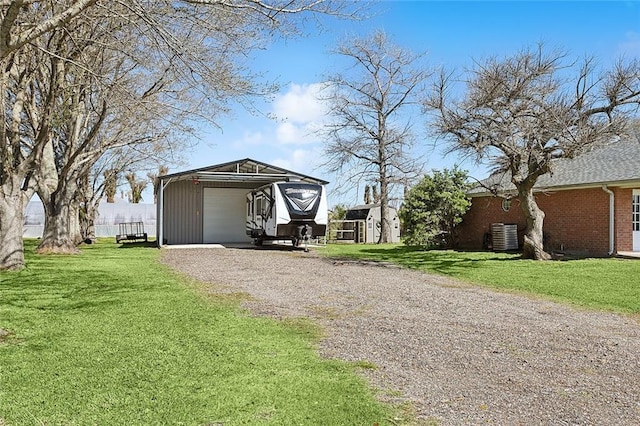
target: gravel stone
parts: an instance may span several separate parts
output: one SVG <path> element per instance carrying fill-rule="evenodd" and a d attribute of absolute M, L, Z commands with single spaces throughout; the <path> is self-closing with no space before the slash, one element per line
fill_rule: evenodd
<path fill-rule="evenodd" d="M 384 401 L 394 403 L 411 402 L 418 419 L 436 420 L 441 425 L 475 424 L 578 425 L 640 425 L 640 328 L 636 317 L 584 310 L 552 302 L 484 289 L 443 277 L 371 262 L 338 261 L 324 258 L 313 252 L 227 248 L 163 250 L 163 261 L 171 267 L 203 282 L 213 293 L 244 292 L 252 296 L 244 305 L 254 314 L 279 318 L 310 317 L 325 329 L 326 337 L 318 344 L 322 356 L 350 361 L 366 361 L 377 368 L 363 368 L 362 372 Z"/>

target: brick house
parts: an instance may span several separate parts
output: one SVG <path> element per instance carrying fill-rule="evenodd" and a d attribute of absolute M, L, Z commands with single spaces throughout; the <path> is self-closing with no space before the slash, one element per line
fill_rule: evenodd
<path fill-rule="evenodd" d="M 596 149 L 575 159 L 558 159 L 553 174 L 542 176 L 538 181 L 535 188 L 537 204 L 545 212 L 544 229 L 545 246 L 546 250 L 597 256 L 611 255 L 622 252 L 640 252 L 640 142 L 634 139 L 616 142 Z M 521 247 L 526 224 L 515 189 L 507 175 L 493 175 L 483 181 L 483 185 L 471 190 L 472 204 L 458 228 L 458 243 L 461 248 L 474 249 L 486 248 L 490 241 L 491 226 L 495 223 L 516 224 L 518 231 L 518 242 Z M 486 187 L 498 189 L 498 196 L 493 195 Z"/>

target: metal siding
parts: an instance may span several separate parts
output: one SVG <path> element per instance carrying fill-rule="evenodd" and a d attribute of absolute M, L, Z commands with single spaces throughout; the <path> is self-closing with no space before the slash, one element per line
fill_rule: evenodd
<path fill-rule="evenodd" d="M 202 222 L 201 218 L 202 200 L 202 192 L 201 185 L 196 185 L 191 181 L 181 181 L 172 183 L 165 188 L 164 213 L 164 239 L 166 239 L 168 244 L 195 244 L 202 243 Z"/>

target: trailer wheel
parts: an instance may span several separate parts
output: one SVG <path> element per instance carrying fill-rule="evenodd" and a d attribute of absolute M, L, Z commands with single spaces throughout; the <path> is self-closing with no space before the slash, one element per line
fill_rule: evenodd
<path fill-rule="evenodd" d="M 263 239 L 261 238 L 256 238 L 255 241 L 255 245 L 258 246 L 262 246 L 263 244 Z"/>

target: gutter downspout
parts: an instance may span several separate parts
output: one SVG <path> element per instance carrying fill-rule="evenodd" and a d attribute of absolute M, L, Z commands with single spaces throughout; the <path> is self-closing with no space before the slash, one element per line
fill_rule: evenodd
<path fill-rule="evenodd" d="M 164 195 L 163 195 L 165 187 L 170 183 L 171 179 L 170 179 L 164 184 L 161 177 L 159 183 L 159 188 L 157 200 L 158 205 L 157 224 L 157 244 L 158 248 L 162 248 L 163 244 L 163 229 L 164 199 Z"/>
<path fill-rule="evenodd" d="M 615 198 L 614 192 L 609 189 L 607 185 L 603 185 L 601 189 L 609 195 L 609 250 L 608 255 L 610 256 L 614 254 L 615 250 L 614 240 L 615 236 Z"/>
<path fill-rule="evenodd" d="M 157 210 L 158 208 L 157 221 L 157 244 L 158 248 L 162 248 L 163 232 L 163 181 L 160 177 L 158 188 L 157 203 L 158 203 Z"/>

